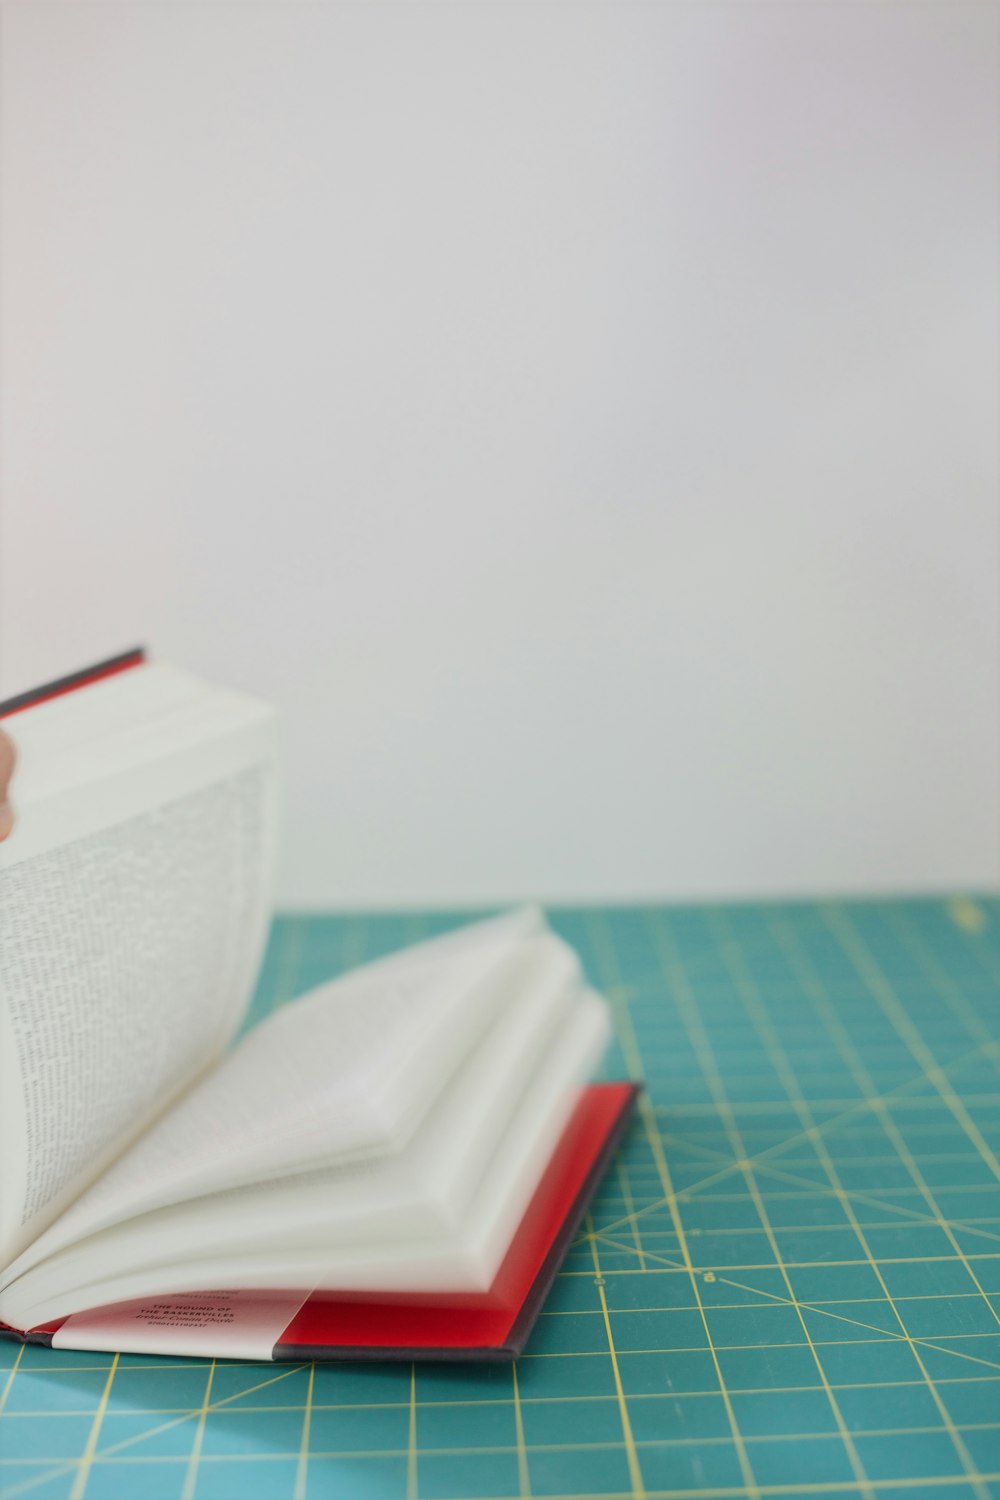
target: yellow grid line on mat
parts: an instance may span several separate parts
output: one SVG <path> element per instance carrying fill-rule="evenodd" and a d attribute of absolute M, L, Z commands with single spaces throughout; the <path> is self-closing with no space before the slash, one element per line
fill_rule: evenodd
<path fill-rule="evenodd" d="M 754 1500 L 759 1490 L 714 1345 L 685 1231 L 679 1212 L 669 1167 L 649 1105 L 648 1096 L 644 1090 L 639 1099 L 638 1108 L 677 1236 L 682 1258 L 698 1308 L 702 1325 L 723 1399 L 747 1494 Z M 619 1034 L 626 1062 L 633 1077 L 643 1077 L 642 1058 L 626 995 L 621 994 L 617 1015 Z M 605 972 L 608 989 L 613 999 L 620 991 L 620 974 L 611 933 L 597 913 L 592 918 L 595 939 Z"/>

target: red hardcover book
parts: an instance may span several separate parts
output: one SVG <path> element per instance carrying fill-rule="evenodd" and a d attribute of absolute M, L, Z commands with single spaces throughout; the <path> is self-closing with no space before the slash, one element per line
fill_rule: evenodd
<path fill-rule="evenodd" d="M 147 660 L 138 649 L 0 705 L 22 752 L 14 797 L 19 824 L 0 854 L 0 1091 L 5 1103 L 0 1198 L 0 1333 L 57 1347 L 273 1359 L 509 1359 L 519 1353 L 635 1102 L 634 1084 L 585 1084 L 609 1034 L 607 1006 L 587 987 L 574 954 L 531 908 L 458 929 L 349 972 L 282 1007 L 232 1047 L 256 979 L 268 918 L 268 873 L 273 842 L 274 714 L 267 706 Z"/>

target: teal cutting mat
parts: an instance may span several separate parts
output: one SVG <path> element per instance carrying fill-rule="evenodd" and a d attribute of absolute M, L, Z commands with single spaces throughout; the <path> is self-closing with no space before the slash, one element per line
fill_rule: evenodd
<path fill-rule="evenodd" d="M 518 1366 L 276 1366 L 97 1356 L 3 1346 L 0 1380 L 0 1494 L 51 1500 L 429 1500 L 532 1496 L 765 1497 L 1000 1496 L 1000 902 L 954 901 L 555 912 L 553 922 L 578 948 L 592 977 L 613 999 L 619 1039 L 606 1071 L 646 1078 L 642 1109 Z M 345 967 L 451 924 L 446 918 L 285 918 L 276 923 L 255 1008 L 256 1015 Z"/>

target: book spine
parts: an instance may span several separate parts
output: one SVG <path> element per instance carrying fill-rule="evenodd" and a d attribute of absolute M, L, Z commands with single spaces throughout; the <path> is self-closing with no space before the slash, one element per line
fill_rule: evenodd
<path fill-rule="evenodd" d="M 144 663 L 146 659 L 145 648 L 137 647 L 116 656 L 0 702 L 0 718 L 5 718 L 24 710 Z"/>

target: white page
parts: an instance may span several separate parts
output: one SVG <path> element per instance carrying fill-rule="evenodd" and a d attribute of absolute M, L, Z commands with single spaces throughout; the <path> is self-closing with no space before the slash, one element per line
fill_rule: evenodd
<path fill-rule="evenodd" d="M 510 1000 L 404 1151 L 374 1160 L 359 1160 L 263 1182 L 150 1212 L 98 1232 L 60 1250 L 70 1232 L 94 1221 L 86 1196 L 11 1269 L 31 1292 L 112 1276 L 116 1266 L 124 1274 L 188 1257 L 193 1243 L 201 1254 L 281 1253 L 288 1245 L 319 1250 L 334 1242 L 341 1246 L 397 1239 L 402 1243 L 459 1230 L 481 1177 L 517 1110 L 546 1050 L 562 1043 L 580 987 L 576 960 L 556 938 L 530 940 L 534 962 Z"/>
<path fill-rule="evenodd" d="M 86 1307 L 102 1306 L 113 1301 L 225 1286 L 283 1291 L 323 1289 L 358 1292 L 480 1292 L 488 1290 L 576 1102 L 580 1085 L 598 1060 L 610 1034 L 607 1007 L 601 999 L 587 992 L 574 1008 L 571 1019 L 532 1076 L 508 1130 L 482 1174 L 476 1193 L 460 1227 L 410 1240 L 390 1239 L 361 1246 L 333 1242 L 323 1247 L 298 1249 L 292 1235 L 281 1253 L 202 1255 L 195 1239 L 188 1261 L 126 1272 L 111 1279 L 100 1274 L 85 1286 L 61 1289 L 44 1265 L 5 1291 L 0 1302 L 0 1314 L 17 1327 L 29 1327 Z"/>
<path fill-rule="evenodd" d="M 268 1296 L 237 1290 L 225 1290 L 134 1302 L 93 1311 L 69 1318 L 53 1335 L 52 1348 L 211 1358 L 221 1356 L 234 1360 L 271 1360 L 274 1347 L 308 1296 L 302 1291 Z"/>
<path fill-rule="evenodd" d="M 18 825 L 0 860 L 0 1133 L 5 1166 L 0 1191 L 0 1260 L 8 1260 L 37 1235 L 123 1146 L 218 1056 L 246 1008 L 266 932 L 274 824 L 274 715 L 265 705 L 227 695 L 176 693 L 171 713 L 149 716 L 157 676 L 140 668 L 25 712 L 9 722 L 31 754 L 17 785 Z M 121 741 L 130 676 L 140 699 L 134 716 L 135 758 L 129 765 Z M 114 684 L 114 733 L 98 754 L 99 705 Z M 88 779 L 73 784 L 66 772 L 75 744 L 74 713 Z M 165 726 L 179 723 L 173 740 Z"/>
<path fill-rule="evenodd" d="M 562 989 L 578 981 L 576 956 L 554 936 L 521 937 L 538 923 L 531 913 L 473 925 L 444 940 L 433 940 L 357 970 L 290 1003 L 248 1035 L 237 1049 L 142 1137 L 16 1261 L 4 1281 L 58 1249 L 114 1223 L 165 1205 L 346 1158 L 360 1158 L 356 1167 L 344 1163 L 327 1173 L 326 1184 L 377 1180 L 371 1154 L 386 1153 L 394 1143 L 378 1116 L 385 1076 L 395 1077 L 405 1062 L 409 1092 L 425 1084 L 425 1110 L 439 1091 L 429 1085 L 463 1034 L 474 1043 L 513 994 L 536 995 L 539 982 Z M 358 1151 L 359 1141 L 367 1146 L 368 1161 Z M 388 1189 L 375 1193 L 381 1204 Z"/>

